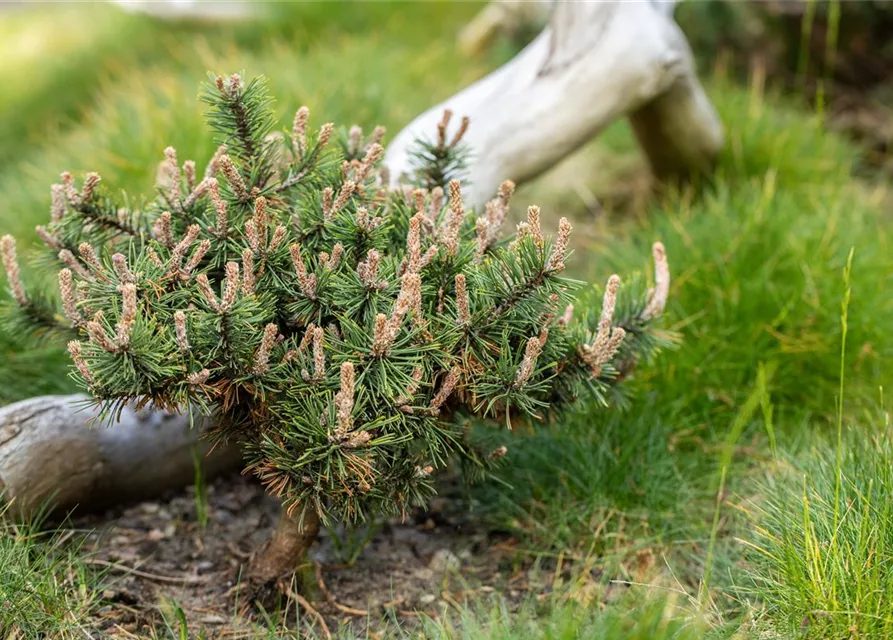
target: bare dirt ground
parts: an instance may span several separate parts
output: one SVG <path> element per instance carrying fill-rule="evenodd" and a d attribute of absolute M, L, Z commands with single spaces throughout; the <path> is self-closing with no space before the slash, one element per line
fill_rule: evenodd
<path fill-rule="evenodd" d="M 103 605 L 91 624 L 96 638 L 170 637 L 171 627 L 180 636 L 179 606 L 191 637 L 224 638 L 255 638 L 264 615 L 240 592 L 239 571 L 249 552 L 269 536 L 276 522 L 279 506 L 252 480 L 236 476 L 219 479 L 207 488 L 205 527 L 199 523 L 194 489 L 170 497 L 75 520 L 74 528 L 86 533 L 85 551 L 92 566 L 105 573 Z M 404 522 L 394 519 L 351 534 L 343 530 L 324 530 L 311 555 L 312 564 L 300 572 L 307 601 L 334 634 L 339 628 L 350 637 L 387 637 L 397 624 L 410 630 L 418 627 L 420 613 L 436 618 L 467 600 L 482 600 L 497 592 L 510 603 L 550 592 L 554 571 L 540 564 L 532 565 L 507 535 L 475 527 L 461 499 L 439 498 L 428 511 L 416 511 Z M 327 636 L 314 612 L 284 596 L 279 606 L 291 628 L 314 628 L 319 637 Z"/>

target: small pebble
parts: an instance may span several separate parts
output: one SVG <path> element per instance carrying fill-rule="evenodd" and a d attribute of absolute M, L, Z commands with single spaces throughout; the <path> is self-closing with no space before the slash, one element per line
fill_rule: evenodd
<path fill-rule="evenodd" d="M 424 581 L 429 581 L 434 579 L 434 573 L 431 569 L 427 568 L 422 568 L 417 570 L 414 574 L 417 579 Z"/>
<path fill-rule="evenodd" d="M 448 549 L 443 548 L 438 550 L 432 557 L 429 563 L 429 568 L 436 572 L 444 572 L 458 569 L 461 565 L 459 558 Z"/>
<path fill-rule="evenodd" d="M 212 518 L 215 521 L 221 524 L 228 524 L 234 520 L 234 517 L 230 511 L 225 509 L 216 509 Z"/>
<path fill-rule="evenodd" d="M 165 536 L 163 531 L 159 529 L 153 528 L 148 532 L 147 537 L 150 541 L 157 542 L 165 538 Z"/>
<path fill-rule="evenodd" d="M 436 600 L 436 596 L 432 594 L 426 594 L 421 596 L 419 600 L 420 604 L 424 605 L 428 605 L 432 603 Z"/>
<path fill-rule="evenodd" d="M 201 622 L 205 624 L 223 624 L 227 622 L 227 619 L 221 616 L 214 614 L 209 614 L 201 618 Z"/>

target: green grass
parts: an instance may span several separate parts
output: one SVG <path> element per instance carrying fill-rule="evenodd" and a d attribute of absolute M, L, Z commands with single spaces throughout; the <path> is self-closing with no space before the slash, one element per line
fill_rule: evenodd
<path fill-rule="evenodd" d="M 648 246 L 658 238 L 665 243 L 674 275 L 668 320 L 681 337 L 680 347 L 635 372 L 626 409 L 619 413 L 584 405 L 557 424 L 516 433 L 499 480 L 470 490 L 470 508 L 487 524 L 513 534 L 517 563 L 532 562 L 551 572 L 560 557 L 576 578 L 550 598 L 511 614 L 500 600 L 470 605 L 424 627 L 427 638 L 604 638 L 797 637 L 803 627 L 814 638 L 843 638 L 855 624 L 859 638 L 883 638 L 890 620 L 872 611 L 892 598 L 890 501 L 893 446 L 876 419 L 878 387 L 890 387 L 893 346 L 893 261 L 887 188 L 851 178 L 859 150 L 825 129 L 815 115 L 790 106 L 784 98 L 708 79 L 708 89 L 727 127 L 728 142 L 714 179 L 694 190 L 666 193 L 593 219 L 571 182 L 601 194 L 622 187 L 640 165 L 628 126 L 615 125 L 567 168 L 521 190 L 516 204 L 540 203 L 547 216 L 571 215 L 577 230 L 574 275 L 601 282 L 611 273 L 647 267 Z M 162 148 L 173 143 L 184 157 L 206 158 L 212 149 L 195 96 L 207 69 L 267 74 L 284 122 L 302 102 L 311 106 L 314 122 L 385 124 L 393 134 L 413 115 L 494 67 L 496 59 L 455 60 L 454 33 L 477 8 L 471 4 L 304 4 L 276 6 L 288 19 L 249 27 L 185 24 L 174 27 L 92 6 L 15 19 L 38 34 L 55 34 L 64 23 L 75 33 L 46 51 L 5 63 L 18 90 L 0 97 L 0 159 L 1 229 L 33 243 L 33 227 L 47 216 L 50 184 L 61 170 L 100 170 L 106 184 L 139 193 L 151 189 Z M 60 577 L 80 566 L 76 554 L 8 532 L 0 541 L 0 592 L 30 577 L 60 607 L 81 615 L 94 601 Z M 64 375 L 67 358 L 54 348 L 33 349 L 0 332 L 0 402 L 70 388 Z M 846 355 L 841 360 L 840 302 L 850 288 Z M 617 582 L 630 584 L 631 597 L 602 604 L 599 599 Z M 848 428 L 838 477 L 836 463 L 838 417 Z M 838 416 L 841 365 L 845 371 L 846 401 Z M 848 284 L 841 276 L 854 249 Z M 180 629 L 176 614 L 169 620 L 171 633 Z M 23 48 L 6 40 L 6 52 Z M 653 600 L 668 593 L 678 601 Z"/>
<path fill-rule="evenodd" d="M 0 519 L 0 637 L 11 640 L 48 637 L 64 639 L 82 637 L 85 629 L 84 615 L 95 609 L 98 598 L 93 588 L 96 579 L 79 556 L 77 546 L 67 542 L 58 534 L 42 532 L 39 523 L 13 524 Z M 0 512 L 0 518 L 5 518 L 5 509 Z"/>
<path fill-rule="evenodd" d="M 521 638 L 532 640 L 575 640 L 581 638 L 597 638 L 601 640 L 699 640 L 708 636 L 707 626 L 688 611 L 675 605 L 673 599 L 657 598 L 644 600 L 640 598 L 625 598 L 602 614 L 597 607 L 580 606 L 580 603 L 570 602 L 542 611 L 533 604 L 524 608 L 518 613 L 512 612 L 500 601 L 488 608 L 478 607 L 449 613 L 438 621 L 428 621 L 424 627 L 424 637 L 440 640 L 510 640 Z"/>
<path fill-rule="evenodd" d="M 888 415 L 877 419 L 878 427 L 870 424 L 848 431 L 842 450 L 843 458 L 839 473 L 833 456 L 828 455 L 834 448 L 834 442 L 822 438 L 805 456 L 785 461 L 784 471 L 773 486 L 765 488 L 766 500 L 752 507 L 755 528 L 752 579 L 747 590 L 765 602 L 771 615 L 780 621 L 782 629 L 812 638 L 854 637 L 863 638 L 886 638 L 893 634 L 893 505 L 893 446 Z"/>

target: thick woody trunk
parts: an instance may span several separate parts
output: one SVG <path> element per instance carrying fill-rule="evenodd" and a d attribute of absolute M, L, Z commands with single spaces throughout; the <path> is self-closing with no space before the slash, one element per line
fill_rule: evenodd
<path fill-rule="evenodd" d="M 306 559 L 308 551 L 316 539 L 319 532 L 320 522 L 317 513 L 310 508 L 302 516 L 291 516 L 283 508 L 277 527 L 270 540 L 253 555 L 248 565 L 248 578 L 255 587 L 260 589 L 273 587 L 279 579 L 290 577 Z"/>

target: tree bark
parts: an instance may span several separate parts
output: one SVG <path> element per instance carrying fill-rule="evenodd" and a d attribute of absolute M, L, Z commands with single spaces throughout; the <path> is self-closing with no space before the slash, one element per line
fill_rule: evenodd
<path fill-rule="evenodd" d="M 236 447 L 219 447 L 211 451 L 208 443 L 200 441 L 204 422 L 198 418 L 192 426 L 189 416 L 154 410 L 135 411 L 125 407 L 118 423 L 106 426 L 97 420 L 97 414 L 87 395 L 45 396 L 33 398 L 0 408 L 0 497 L 10 503 L 13 514 L 23 516 L 49 507 L 51 512 L 63 515 L 76 508 L 78 513 L 98 510 L 112 505 L 156 497 L 165 492 L 194 482 L 196 455 L 206 478 L 240 468 L 241 458 Z"/>
<path fill-rule="evenodd" d="M 308 508 L 302 516 L 290 516 L 283 507 L 277 527 L 270 540 L 253 555 L 249 563 L 248 572 L 249 579 L 256 588 L 270 587 L 282 578 L 290 577 L 305 559 L 308 551 L 318 536 L 320 525 L 319 517 L 314 510 Z"/>

